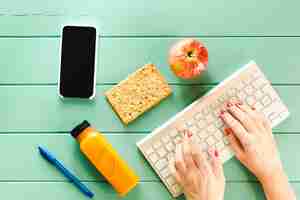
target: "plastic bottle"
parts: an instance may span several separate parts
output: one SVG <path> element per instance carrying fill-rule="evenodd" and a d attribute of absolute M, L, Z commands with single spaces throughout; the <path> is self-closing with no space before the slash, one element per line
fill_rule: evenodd
<path fill-rule="evenodd" d="M 120 196 L 124 196 L 132 189 L 137 185 L 139 178 L 123 159 L 119 155 L 117 152 L 103 135 L 90 126 L 89 122 L 85 120 L 71 131 L 71 135 L 79 142 L 81 151 L 85 155 L 101 174 L 102 174 L 118 193 Z"/>

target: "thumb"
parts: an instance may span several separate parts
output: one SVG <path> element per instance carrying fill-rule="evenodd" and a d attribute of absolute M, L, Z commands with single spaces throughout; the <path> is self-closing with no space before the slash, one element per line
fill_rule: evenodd
<path fill-rule="evenodd" d="M 211 158 L 211 162 L 212 170 L 216 177 L 223 178 L 224 178 L 224 174 L 223 167 L 219 154 L 220 153 L 216 150 L 210 149 L 208 152 Z"/>

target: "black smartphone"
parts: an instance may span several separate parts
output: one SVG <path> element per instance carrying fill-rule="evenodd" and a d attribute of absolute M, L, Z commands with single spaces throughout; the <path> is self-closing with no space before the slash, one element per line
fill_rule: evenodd
<path fill-rule="evenodd" d="M 63 98 L 67 97 L 74 98 L 86 98 L 91 99 L 95 96 L 96 68 L 96 62 L 97 54 L 96 56 L 97 44 L 97 33 L 96 28 L 88 26 L 64 26 L 62 31 L 61 50 L 61 62 L 59 76 L 59 96 Z"/>

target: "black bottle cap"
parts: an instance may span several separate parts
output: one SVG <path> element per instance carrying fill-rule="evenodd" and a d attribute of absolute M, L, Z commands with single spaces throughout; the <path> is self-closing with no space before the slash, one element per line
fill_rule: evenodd
<path fill-rule="evenodd" d="M 78 125 L 73 129 L 71 130 L 71 134 L 74 138 L 78 138 L 76 137 L 85 129 L 90 126 L 90 123 L 86 120 L 83 121 L 83 122 Z"/>

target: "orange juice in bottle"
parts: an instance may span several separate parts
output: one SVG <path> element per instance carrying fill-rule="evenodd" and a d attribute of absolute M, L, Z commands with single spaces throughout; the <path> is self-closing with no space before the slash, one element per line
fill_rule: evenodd
<path fill-rule="evenodd" d="M 90 126 L 89 122 L 85 120 L 71 131 L 71 135 L 78 141 L 80 145 L 80 149 L 82 152 L 96 168 L 107 180 L 113 187 L 117 191 L 120 196 L 124 196 L 132 189 L 137 185 L 139 178 L 135 173 L 121 157 L 104 136 L 99 132 Z"/>

